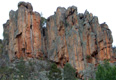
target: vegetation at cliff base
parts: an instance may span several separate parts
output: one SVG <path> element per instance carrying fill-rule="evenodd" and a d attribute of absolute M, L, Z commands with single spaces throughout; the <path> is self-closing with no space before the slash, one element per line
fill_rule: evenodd
<path fill-rule="evenodd" d="M 25 61 L 21 60 L 15 65 L 15 67 L 4 66 L 4 65 L 0 67 L 0 80 L 28 80 L 28 79 L 30 75 L 31 69 L 28 68 L 30 67 L 25 66 Z"/>
<path fill-rule="evenodd" d="M 62 71 L 58 68 L 57 67 L 57 66 L 54 62 L 51 66 L 50 72 L 49 72 L 48 76 L 49 80 L 57 80 L 55 79 L 60 80 L 62 79 L 61 72 Z"/>
<path fill-rule="evenodd" d="M 48 75 L 49 80 L 77 80 L 76 77 L 76 70 L 68 63 L 66 63 L 63 69 L 63 73 L 61 70 L 62 69 L 57 68 L 57 65 L 55 63 L 51 65 L 51 67 L 50 71 Z"/>
<path fill-rule="evenodd" d="M 99 65 L 96 73 L 96 80 L 116 80 L 116 67 L 115 66 L 111 66 L 108 61 L 105 61 L 103 65 Z"/>
<path fill-rule="evenodd" d="M 28 78 L 30 75 L 31 69 L 30 71 L 29 67 L 25 66 L 25 63 L 22 59 L 16 66 L 17 70 L 18 69 L 15 73 L 17 76 L 18 74 L 18 79 L 21 80 L 28 80 Z"/>
<path fill-rule="evenodd" d="M 104 64 L 99 64 L 96 72 L 96 79 L 94 80 L 116 80 L 116 66 L 110 65 L 111 64 L 107 61 L 104 61 Z M 92 80 L 91 78 L 90 80 Z"/>
<path fill-rule="evenodd" d="M 66 63 L 64 67 L 64 71 L 63 74 L 64 80 L 76 80 L 76 70 L 68 63 Z"/>

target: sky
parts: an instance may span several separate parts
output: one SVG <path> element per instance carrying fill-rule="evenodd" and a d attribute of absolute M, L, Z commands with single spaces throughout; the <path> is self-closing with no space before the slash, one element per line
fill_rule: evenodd
<path fill-rule="evenodd" d="M 51 15 L 53 15 L 57 8 L 58 6 L 63 7 L 68 8 L 68 7 L 73 5 L 77 7 L 78 11 L 78 13 L 84 13 L 86 9 L 91 13 L 93 13 L 93 15 L 98 16 L 99 22 L 100 23 L 106 22 L 107 23 L 109 27 L 112 32 L 113 38 L 113 46 L 116 46 L 116 0 L 23 0 L 23 1 L 28 2 L 30 2 L 32 4 L 33 8 L 33 10 L 39 12 L 41 14 L 42 12 L 42 16 L 47 18 L 48 17 Z M 0 39 L 3 39 L 3 25 L 9 18 L 9 11 L 12 10 L 16 10 L 18 9 L 17 4 L 18 6 L 18 2 L 19 2 L 22 0 L 2 0 L 0 3 Z"/>

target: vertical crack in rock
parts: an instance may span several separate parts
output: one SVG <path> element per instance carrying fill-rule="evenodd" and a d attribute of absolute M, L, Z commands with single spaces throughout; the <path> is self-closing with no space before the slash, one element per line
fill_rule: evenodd
<path fill-rule="evenodd" d="M 33 38 L 32 29 L 32 25 L 30 25 L 30 37 L 31 45 L 31 49 L 32 53 L 30 54 L 33 54 Z"/>

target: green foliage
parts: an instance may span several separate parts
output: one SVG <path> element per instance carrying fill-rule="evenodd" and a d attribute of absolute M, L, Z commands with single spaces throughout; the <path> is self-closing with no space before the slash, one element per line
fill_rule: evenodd
<path fill-rule="evenodd" d="M 88 55 L 87 54 L 86 59 L 90 60 L 88 59 L 91 59 L 91 57 L 92 56 Z"/>
<path fill-rule="evenodd" d="M 44 27 L 45 27 L 46 21 L 47 21 L 46 18 L 42 17 L 41 18 L 41 26 Z"/>
<path fill-rule="evenodd" d="M 64 80 L 76 80 L 76 70 L 68 63 L 66 63 L 64 67 L 64 73 L 63 74 Z"/>
<path fill-rule="evenodd" d="M 13 78 L 13 76 L 14 72 L 13 74 L 14 70 L 14 69 L 7 67 L 9 66 L 2 65 L 0 68 L 0 80 L 12 80 Z"/>
<path fill-rule="evenodd" d="M 24 62 L 22 58 L 20 61 L 16 66 L 17 70 L 18 69 L 15 74 L 17 75 L 19 80 L 28 80 L 29 75 L 30 77 L 30 72 L 31 72 L 29 68 L 30 67 L 25 66 L 25 60 Z"/>
<path fill-rule="evenodd" d="M 11 68 L 8 66 L 1 66 L 0 69 L 0 80 L 28 80 L 28 79 L 30 76 L 31 69 L 30 71 L 29 67 L 25 66 L 25 62 L 23 60 L 19 60 L 21 61 L 17 63 L 15 67 L 16 68 Z"/>
<path fill-rule="evenodd" d="M 103 65 L 99 65 L 96 73 L 96 80 L 116 80 L 116 67 L 115 66 L 111 66 L 108 61 L 105 61 Z"/>
<path fill-rule="evenodd" d="M 105 59 L 104 64 L 99 64 L 96 72 L 96 79 L 94 80 L 116 80 L 116 66 L 111 66 L 108 61 L 110 60 L 106 60 Z M 88 79 L 91 80 L 93 79 Z"/>
<path fill-rule="evenodd" d="M 57 67 L 57 66 L 54 62 L 51 66 L 50 72 L 49 72 L 48 76 L 49 80 L 61 80 L 62 78 L 61 74 L 61 70 L 58 68 Z"/>

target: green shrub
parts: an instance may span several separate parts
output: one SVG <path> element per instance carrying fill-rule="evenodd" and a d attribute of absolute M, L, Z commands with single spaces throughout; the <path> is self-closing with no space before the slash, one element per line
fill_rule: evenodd
<path fill-rule="evenodd" d="M 49 72 L 48 76 L 49 80 L 62 80 L 61 71 L 58 67 L 57 69 L 57 66 L 54 62 L 51 66 L 50 72 Z"/>
<path fill-rule="evenodd" d="M 105 60 L 104 63 L 105 64 L 99 64 L 96 72 L 96 79 L 94 80 L 116 80 L 116 66 L 111 66 L 108 61 L 109 60 Z M 92 80 L 91 78 L 90 80 Z"/>
<path fill-rule="evenodd" d="M 91 59 L 91 57 L 92 56 L 88 55 L 87 54 L 86 59 L 90 60 L 88 59 Z"/>
<path fill-rule="evenodd" d="M 30 71 L 29 66 L 26 66 L 24 61 L 22 60 L 20 60 L 16 65 L 15 67 L 3 66 L 0 67 L 0 80 L 28 80 L 29 76 L 30 78 L 31 69 Z"/>
<path fill-rule="evenodd" d="M 19 80 L 28 80 L 28 79 L 30 75 L 31 70 L 28 68 L 30 67 L 25 65 L 25 60 L 24 62 L 22 58 L 20 61 L 16 66 L 16 68 L 19 70 L 16 70 L 15 74 L 17 75 Z"/>
<path fill-rule="evenodd" d="M 12 68 L 7 67 L 9 66 L 1 66 L 0 69 L 0 80 L 10 80 L 14 79 L 14 69 Z"/>
<path fill-rule="evenodd" d="M 68 63 L 66 63 L 64 67 L 64 71 L 63 74 L 64 80 L 76 80 L 76 70 Z"/>
<path fill-rule="evenodd" d="M 98 68 L 96 72 L 96 80 L 116 80 L 116 67 L 115 66 L 111 66 L 108 61 L 105 61 L 103 65 L 99 65 Z"/>

